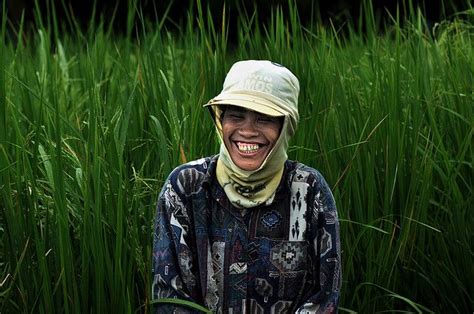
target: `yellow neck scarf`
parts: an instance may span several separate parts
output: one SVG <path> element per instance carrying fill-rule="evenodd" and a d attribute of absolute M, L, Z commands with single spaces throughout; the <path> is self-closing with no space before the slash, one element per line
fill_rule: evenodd
<path fill-rule="evenodd" d="M 219 183 L 223 188 L 228 198 L 234 206 L 242 208 L 251 208 L 264 203 L 269 204 L 273 201 L 273 197 L 282 177 L 284 168 L 284 164 L 287 159 L 287 152 L 289 136 L 287 129 L 288 121 L 288 117 L 285 117 L 280 135 L 275 145 L 262 164 L 257 170 L 251 171 L 247 171 L 243 170 L 234 164 L 226 147 L 223 141 L 221 131 L 218 132 L 221 140 L 219 158 L 217 162 L 216 175 Z"/>

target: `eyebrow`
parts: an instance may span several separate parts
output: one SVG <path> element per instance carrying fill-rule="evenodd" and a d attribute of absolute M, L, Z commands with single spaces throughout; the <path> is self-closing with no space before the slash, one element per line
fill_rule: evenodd
<path fill-rule="evenodd" d="M 241 112 L 245 112 L 250 111 L 249 109 L 237 106 L 232 105 L 228 105 L 226 111 L 229 110 L 231 110 Z"/>

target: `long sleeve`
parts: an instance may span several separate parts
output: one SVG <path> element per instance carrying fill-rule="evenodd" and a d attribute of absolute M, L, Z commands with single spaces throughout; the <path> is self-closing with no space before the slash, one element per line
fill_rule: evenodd
<path fill-rule="evenodd" d="M 332 194 L 327 184 L 322 177 L 318 175 L 319 179 L 315 191 L 313 214 L 313 223 L 316 227 L 311 239 L 314 247 L 314 251 L 316 255 L 316 261 L 319 261 L 319 288 L 316 293 L 307 298 L 302 306 L 295 312 L 300 313 L 337 313 L 341 284 L 341 259 L 340 244 L 339 225 L 335 202 Z"/>
<path fill-rule="evenodd" d="M 153 273 L 152 296 L 154 300 L 166 298 L 173 298 L 195 302 L 198 297 L 196 279 L 193 263 L 193 255 L 190 249 L 189 241 L 192 241 L 188 232 L 190 227 L 189 218 L 187 215 L 188 210 L 180 197 L 175 191 L 168 180 L 160 194 L 157 205 L 154 229 L 153 252 L 152 265 L 153 263 Z M 163 304 L 155 304 L 154 310 L 158 313 L 192 313 L 189 309 L 177 305 Z"/>

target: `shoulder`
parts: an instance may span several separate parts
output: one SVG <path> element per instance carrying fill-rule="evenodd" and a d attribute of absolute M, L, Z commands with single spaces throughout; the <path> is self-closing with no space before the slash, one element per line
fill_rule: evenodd
<path fill-rule="evenodd" d="M 295 161 L 287 161 L 287 170 L 288 168 L 287 176 L 288 184 L 291 190 L 293 190 L 302 186 L 306 186 L 314 197 L 314 200 L 316 207 L 320 207 L 325 203 L 325 210 L 331 210 L 335 208 L 335 203 L 331 189 L 324 177 L 319 170 L 299 162 Z"/>
<path fill-rule="evenodd" d="M 192 194 L 197 192 L 201 189 L 203 184 L 211 175 L 212 169 L 215 168 L 215 157 L 207 157 L 189 162 L 181 165 L 177 167 L 172 171 L 168 177 L 167 183 L 177 192 L 181 194 L 187 195 Z"/>
<path fill-rule="evenodd" d="M 328 186 L 327 182 L 321 173 L 316 169 L 299 162 L 295 161 L 290 161 L 290 159 L 287 163 L 287 177 L 290 182 L 304 182 L 308 184 L 313 187 L 319 187 Z"/>

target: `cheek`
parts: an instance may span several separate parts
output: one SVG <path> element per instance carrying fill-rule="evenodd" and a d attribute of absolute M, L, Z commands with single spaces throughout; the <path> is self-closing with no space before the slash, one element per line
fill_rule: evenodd
<path fill-rule="evenodd" d="M 228 146 L 230 141 L 230 137 L 232 133 L 232 132 L 231 128 L 227 127 L 224 125 L 222 129 L 222 138 L 227 147 Z"/>
<path fill-rule="evenodd" d="M 222 125 L 221 134 L 223 137 L 224 138 L 228 137 L 229 133 L 229 129 L 226 123 L 223 123 Z"/>
<path fill-rule="evenodd" d="M 268 138 L 273 144 L 274 145 L 278 139 L 280 135 L 280 129 L 278 128 L 273 128 L 268 134 Z"/>

